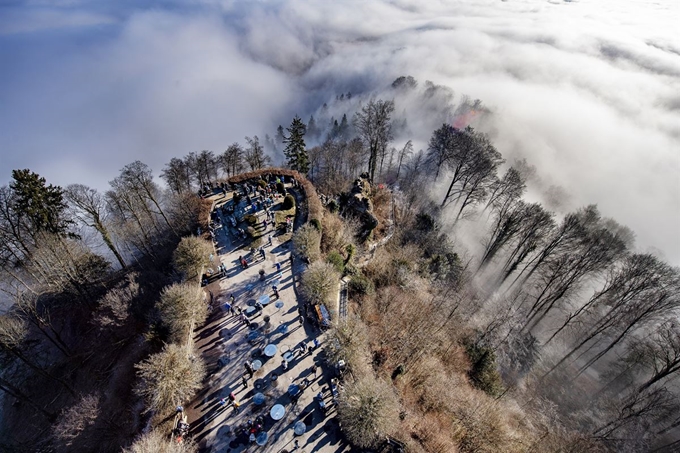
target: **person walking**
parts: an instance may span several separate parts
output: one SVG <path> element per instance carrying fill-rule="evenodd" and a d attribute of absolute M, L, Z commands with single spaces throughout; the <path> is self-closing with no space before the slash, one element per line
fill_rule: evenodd
<path fill-rule="evenodd" d="M 283 359 L 282 364 L 282 369 L 285 371 L 287 371 L 288 367 L 288 361 L 285 359 Z"/>
<path fill-rule="evenodd" d="M 244 375 L 242 375 L 242 384 L 244 389 L 247 388 L 248 384 L 248 380 L 246 376 Z"/>
<path fill-rule="evenodd" d="M 266 258 L 266 254 L 264 248 L 262 248 L 264 247 L 260 248 L 260 255 L 263 260 L 267 259 Z"/>
<path fill-rule="evenodd" d="M 279 298 L 279 294 L 278 289 L 276 285 L 273 285 L 272 288 L 274 295 L 278 300 Z"/>
<path fill-rule="evenodd" d="M 233 405 L 232 403 L 234 413 L 239 413 L 240 409 L 240 403 L 237 401 L 233 401 Z"/>
<path fill-rule="evenodd" d="M 272 245 L 272 237 L 270 234 L 268 238 L 268 243 L 271 248 Z"/>

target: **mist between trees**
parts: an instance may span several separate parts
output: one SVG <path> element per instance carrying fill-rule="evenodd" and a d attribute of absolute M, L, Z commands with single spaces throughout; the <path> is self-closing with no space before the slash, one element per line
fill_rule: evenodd
<path fill-rule="evenodd" d="M 291 169 L 306 175 L 323 196 L 324 208 L 315 197 L 308 200 L 309 225 L 294 238 L 297 249 L 314 263 L 304 278 L 307 298 L 328 298 L 326 280 L 348 275 L 352 312 L 347 322 L 333 328 L 337 357 L 347 360 L 353 379 L 347 383 L 338 410 L 342 419 L 363 421 L 344 430 L 355 445 L 376 446 L 376 435 L 408 433 L 407 445 L 415 451 L 670 451 L 665 445 L 678 442 L 680 422 L 677 379 L 680 368 L 680 271 L 655 256 L 634 251 L 634 233 L 589 205 L 565 214 L 524 198 L 528 186 L 538 181 L 535 170 L 526 161 L 506 162 L 489 137 L 469 125 L 491 114 L 478 100 L 454 103 L 452 94 L 428 81 L 422 88 L 409 76 L 393 82 L 388 100 L 343 94 L 318 109 L 305 123 L 298 117 L 272 135 L 246 137 L 246 146 L 234 142 L 221 154 L 206 150 L 171 159 L 161 173 L 166 189 L 158 185 L 149 167 L 138 161 L 125 166 L 104 191 L 77 184 L 57 188 L 30 170 L 13 171 L 11 185 L 0 188 L 0 290 L 9 308 L 0 319 L 0 389 L 12 398 L 4 398 L 3 446 L 14 451 L 34 451 L 37 447 L 63 451 L 116 451 L 126 445 L 133 451 L 151 451 L 175 406 L 191 396 L 203 380 L 204 366 L 191 351 L 190 332 L 206 319 L 205 305 L 196 280 L 212 251 L 208 240 L 190 236 L 199 227 L 206 232 L 210 204 L 197 195 L 237 181 L 245 170 L 257 171 L 284 157 Z M 406 97 L 439 121 L 424 149 L 414 150 L 413 127 L 398 102 Z M 352 182 L 362 173 L 372 183 L 368 208 L 381 222 L 365 235 L 366 217 L 352 208 Z M 392 239 L 369 255 L 366 246 L 386 234 L 387 219 L 395 221 Z M 156 426 L 133 445 L 141 426 Z M 375 414 L 373 418 L 357 418 L 356 413 Z M 159 372 L 170 367 L 182 373 Z"/>

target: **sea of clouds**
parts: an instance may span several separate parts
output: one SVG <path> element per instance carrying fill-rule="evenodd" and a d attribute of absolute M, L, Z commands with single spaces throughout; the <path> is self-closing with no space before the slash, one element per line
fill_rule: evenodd
<path fill-rule="evenodd" d="M 680 264 L 680 92 L 680 2 L 669 0 L 546 1 L 542 0 L 358 0 L 144 1 L 16 0 L 0 4 L 0 183 L 6 183 L 13 168 L 30 168 L 57 185 L 79 182 L 103 188 L 125 163 L 140 159 L 159 171 L 170 158 L 206 148 L 218 152 L 247 135 L 272 135 L 277 124 L 286 124 L 296 112 L 306 118 L 338 93 L 390 95 L 389 84 L 400 75 L 413 75 L 422 85 L 427 79 L 450 88 L 458 100 L 464 95 L 481 100 L 492 112 L 492 120 L 478 126 L 490 134 L 508 161 L 523 157 L 537 167 L 541 180 L 566 190 L 564 210 L 596 202 L 605 216 L 613 217 L 635 230 L 641 250 L 656 249 L 674 264 Z M 409 122 L 417 147 L 423 147 L 431 132 L 419 112 Z M 405 101 L 395 107 L 399 113 L 414 107 Z"/>

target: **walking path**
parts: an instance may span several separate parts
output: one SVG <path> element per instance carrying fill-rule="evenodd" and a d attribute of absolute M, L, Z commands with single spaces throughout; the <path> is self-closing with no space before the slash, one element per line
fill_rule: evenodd
<path fill-rule="evenodd" d="M 272 226 L 268 225 L 263 240 L 265 253 L 263 259 L 258 252 L 252 257 L 241 239 L 229 233 L 226 226 L 216 230 L 216 255 L 213 268 L 223 263 L 228 270 L 227 277 L 212 283 L 207 288 L 214 296 L 213 311 L 205 326 L 196 332 L 195 343 L 208 367 L 207 383 L 187 409 L 192 438 L 197 441 L 203 452 L 348 452 L 352 450 L 341 439 L 330 390 L 331 371 L 323 360 L 323 336 L 317 328 L 302 320 L 298 313 L 295 282 L 304 267 L 291 261 L 291 241 L 280 242 L 279 237 L 273 235 L 271 247 L 267 237 L 272 234 Z M 255 312 L 249 317 L 250 326 L 225 310 L 233 294 L 236 308 Z M 312 345 L 316 338 L 320 346 L 307 353 L 299 352 L 301 344 Z M 232 198 L 230 194 L 214 203 L 218 208 Z M 291 396 L 289 390 L 293 384 L 302 389 L 298 395 Z M 242 269 L 238 257 L 248 257 L 248 268 Z M 257 431 L 256 442 L 249 441 L 251 425 Z M 256 369 L 250 377 L 245 366 L 247 361 Z M 319 393 L 328 409 L 325 413 L 319 406 Z M 229 397 L 231 393 L 239 406 L 237 411 L 232 405 Z M 260 222 L 265 219 L 265 211 L 259 211 Z M 274 284 L 278 288 L 279 298 L 272 292 Z M 221 225 L 228 225 L 226 215 Z M 279 209 L 277 202 L 271 210 Z M 284 353 L 288 361 L 284 366 Z M 283 409 L 279 415 L 276 409 Z"/>

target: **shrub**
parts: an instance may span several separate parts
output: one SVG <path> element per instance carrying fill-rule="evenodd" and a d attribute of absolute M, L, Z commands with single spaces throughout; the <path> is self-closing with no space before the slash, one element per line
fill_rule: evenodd
<path fill-rule="evenodd" d="M 142 434 L 130 447 L 123 450 L 123 453 L 194 453 L 198 451 L 196 444 L 189 439 L 184 439 L 181 443 L 168 441 L 168 436 L 159 429 Z"/>
<path fill-rule="evenodd" d="M 199 277 L 203 267 L 209 263 L 209 257 L 214 251 L 212 245 L 203 239 L 193 236 L 181 238 L 181 240 L 173 254 L 173 259 L 174 265 L 177 270 L 185 275 L 187 279 Z"/>
<path fill-rule="evenodd" d="M 283 210 L 287 210 L 291 209 L 296 206 L 295 205 L 295 198 L 291 195 L 289 194 L 285 196 L 283 200 L 281 209 Z"/>
<path fill-rule="evenodd" d="M 322 231 L 322 226 L 320 222 L 317 218 L 312 218 L 309 222 L 320 234 Z"/>
<path fill-rule="evenodd" d="M 295 251 L 298 255 L 312 263 L 321 257 L 320 244 L 321 235 L 315 228 L 308 224 L 306 224 L 295 233 L 293 237 L 293 243 Z"/>
<path fill-rule="evenodd" d="M 337 215 L 325 215 L 321 222 L 322 240 L 321 244 L 322 252 L 327 253 L 333 250 L 341 250 L 350 238 L 347 237 L 346 230 L 343 220 Z"/>
<path fill-rule="evenodd" d="M 370 279 L 363 275 L 359 274 L 352 277 L 350 280 L 348 285 L 351 292 L 360 294 L 364 295 L 368 295 L 373 294 L 375 289 L 373 283 Z"/>
<path fill-rule="evenodd" d="M 356 250 L 356 247 L 352 244 L 348 244 L 345 248 L 347 254 L 347 258 L 345 260 L 345 266 L 350 263 L 355 254 Z"/>
<path fill-rule="evenodd" d="M 267 182 L 262 179 L 260 179 L 259 181 L 258 179 L 257 185 L 261 188 L 265 188 L 267 186 Z"/>
<path fill-rule="evenodd" d="M 157 305 L 160 312 L 162 322 L 168 328 L 170 340 L 174 342 L 181 342 L 185 341 L 191 333 L 191 328 L 202 325 L 207 317 L 207 305 L 203 299 L 203 292 L 197 290 L 195 286 L 191 284 L 183 283 L 185 284 L 175 284 L 168 286 L 161 292 L 160 299 Z"/>
<path fill-rule="evenodd" d="M 136 365 L 137 373 L 140 380 L 136 390 L 137 394 L 145 398 L 147 406 L 147 412 L 156 412 L 160 416 L 171 414 L 177 405 L 181 405 L 190 400 L 202 386 L 202 380 L 205 374 L 205 366 L 202 360 L 191 350 L 185 347 L 173 344 L 169 344 L 159 353 L 151 355 L 148 359 Z"/>
<path fill-rule="evenodd" d="M 256 249 L 262 246 L 263 244 L 262 236 L 257 236 L 259 237 L 254 238 L 250 244 L 250 247 Z"/>
<path fill-rule="evenodd" d="M 347 384 L 341 392 L 338 401 L 338 415 L 343 431 L 351 443 L 361 448 L 368 448 L 377 447 L 384 439 L 386 435 L 391 433 L 399 423 L 399 404 L 390 384 L 380 381 L 369 374 Z"/>
<path fill-rule="evenodd" d="M 477 344 L 468 340 L 465 343 L 466 352 L 471 362 L 471 369 L 467 372 L 473 385 L 491 396 L 498 396 L 502 391 L 502 382 L 496 366 L 496 358 L 494 350 L 488 346 Z"/>
<path fill-rule="evenodd" d="M 244 216 L 244 222 L 245 220 L 248 224 L 253 226 L 259 223 L 259 219 L 258 219 L 257 215 L 252 214 L 248 214 Z"/>
<path fill-rule="evenodd" d="M 327 209 L 332 213 L 337 213 L 339 209 L 338 203 L 334 200 L 330 200 L 327 205 Z"/>
<path fill-rule="evenodd" d="M 343 274 L 345 265 L 343 257 L 336 251 L 331 251 L 327 257 L 327 262 L 333 265 L 338 273 Z"/>
<path fill-rule="evenodd" d="M 277 192 L 285 196 L 286 194 L 286 190 L 284 184 L 281 182 L 277 182 L 276 185 Z"/>
<path fill-rule="evenodd" d="M 337 296 L 338 284 L 340 276 L 333 265 L 329 263 L 317 262 L 309 267 L 302 275 L 301 290 L 307 301 L 313 304 L 323 303 L 327 303 Z"/>

